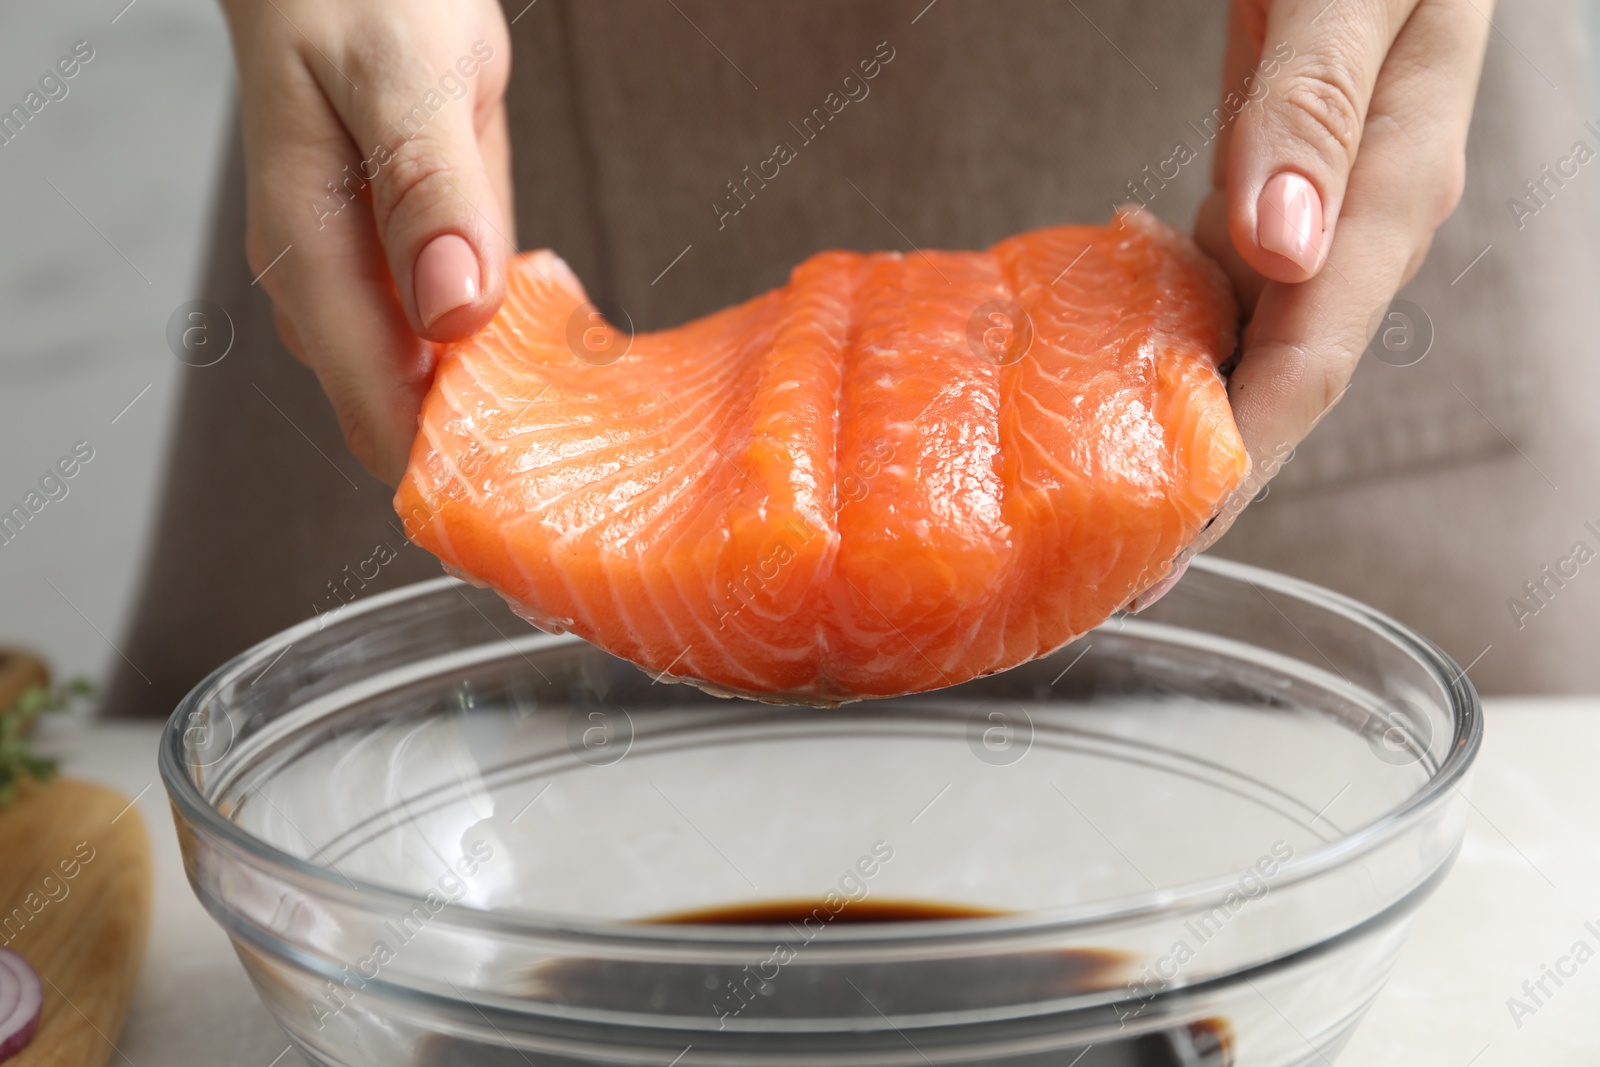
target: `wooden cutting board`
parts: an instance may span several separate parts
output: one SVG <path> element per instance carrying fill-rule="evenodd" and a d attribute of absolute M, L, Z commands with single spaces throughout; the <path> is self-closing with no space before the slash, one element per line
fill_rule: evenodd
<path fill-rule="evenodd" d="M 26 689 L 36 685 L 47 685 L 50 679 L 49 670 L 39 657 L 23 649 L 0 647 L 0 709 L 10 708 Z"/>
<path fill-rule="evenodd" d="M 144 824 L 126 796 L 104 787 L 59 777 L 48 784 L 26 783 L 11 806 L 0 810 L 0 943 L 26 958 L 42 978 L 43 1016 L 33 1042 L 4 1067 L 103 1067 L 113 1055 L 140 968 L 148 932 L 151 900 L 151 856 Z"/>

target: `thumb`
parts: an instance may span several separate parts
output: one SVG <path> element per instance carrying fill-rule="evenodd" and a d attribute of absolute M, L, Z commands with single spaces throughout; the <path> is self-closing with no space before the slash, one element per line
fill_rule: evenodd
<path fill-rule="evenodd" d="M 477 132 L 498 113 L 506 72 L 488 70 L 498 57 L 493 45 L 481 40 L 460 57 L 437 63 L 437 71 L 422 63 L 404 63 L 387 69 L 357 92 L 341 93 L 334 103 L 361 148 L 361 163 L 345 170 L 343 188 L 331 191 L 336 197 L 370 188 L 374 220 L 398 297 L 414 332 L 428 340 L 447 341 L 465 337 L 485 325 L 498 308 L 504 294 L 507 239 L 499 201 Z"/>
<path fill-rule="evenodd" d="M 1229 233 L 1238 252 L 1251 267 L 1269 279 L 1291 283 L 1304 281 L 1321 270 L 1331 244 L 1374 87 L 1386 56 L 1417 0 L 1376 0 L 1330 5 L 1324 0 L 1280 0 L 1270 6 L 1264 30 L 1263 70 L 1276 69 L 1258 106 L 1243 108 L 1230 139 L 1226 168 Z"/>

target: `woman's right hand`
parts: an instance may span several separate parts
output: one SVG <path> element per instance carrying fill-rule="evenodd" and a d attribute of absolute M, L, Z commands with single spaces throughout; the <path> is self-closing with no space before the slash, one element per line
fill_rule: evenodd
<path fill-rule="evenodd" d="M 506 253 L 514 248 L 510 159 L 503 97 L 512 58 L 505 19 L 495 0 L 223 0 L 238 63 L 247 178 L 247 256 L 252 272 L 273 300 L 278 330 L 288 348 L 314 371 L 335 409 L 350 449 L 370 472 L 393 485 L 404 469 L 434 365 L 433 343 L 463 338 L 488 323 L 504 296 Z"/>

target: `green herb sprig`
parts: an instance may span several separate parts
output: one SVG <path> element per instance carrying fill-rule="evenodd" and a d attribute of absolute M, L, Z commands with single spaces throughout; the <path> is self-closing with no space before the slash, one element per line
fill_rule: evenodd
<path fill-rule="evenodd" d="M 36 684 L 25 689 L 10 707 L 0 710 L 0 810 L 12 804 L 22 781 L 31 778 L 43 782 L 47 781 L 57 772 L 57 761 L 32 754 L 28 727 L 38 716 L 64 710 L 76 701 L 93 693 L 92 683 L 80 678 L 58 686 Z"/>

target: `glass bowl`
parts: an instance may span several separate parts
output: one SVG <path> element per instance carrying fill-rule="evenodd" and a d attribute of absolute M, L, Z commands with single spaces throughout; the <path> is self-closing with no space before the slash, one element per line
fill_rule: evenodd
<path fill-rule="evenodd" d="M 311 1062 L 323 1065 L 655 1065 L 659 1067 L 974 1064 L 1014 1067 L 1268 1067 L 1331 1062 L 1393 969 L 1416 909 L 1444 877 L 1464 836 L 1464 777 L 1480 744 L 1481 706 L 1464 674 L 1434 645 L 1365 607 L 1311 585 L 1236 564 L 1201 558 L 1167 598 L 1033 664 L 938 692 L 821 710 L 720 699 L 657 679 L 574 638 L 530 630 L 492 593 L 446 578 L 353 603 L 278 635 L 218 669 L 183 701 L 165 730 L 160 757 L 193 890 L 228 934 L 264 1001 Z"/>

